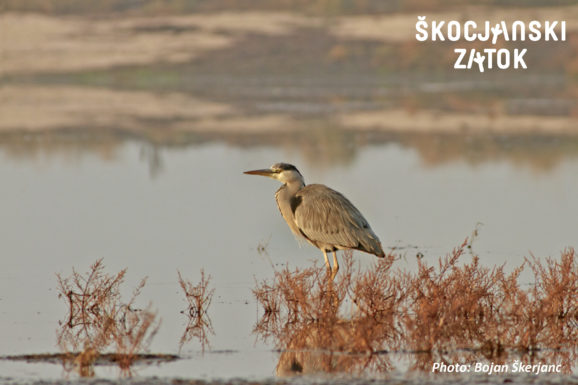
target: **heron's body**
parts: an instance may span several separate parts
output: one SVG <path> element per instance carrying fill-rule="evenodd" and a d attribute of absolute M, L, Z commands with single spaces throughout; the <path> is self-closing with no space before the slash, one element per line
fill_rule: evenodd
<path fill-rule="evenodd" d="M 284 184 L 277 191 L 275 195 L 278 207 L 283 217 L 295 235 L 303 238 L 316 247 L 322 250 L 328 267 L 329 263 L 326 252 L 333 252 L 334 261 L 333 274 L 337 272 L 339 267 L 335 252 L 341 249 L 354 249 L 373 254 L 379 257 L 385 256 L 379 240 L 359 210 L 342 194 L 322 184 L 316 184 L 306 185 L 302 176 L 294 166 L 278 162 L 269 169 L 248 171 L 247 174 L 267 176 L 278 180 Z"/>

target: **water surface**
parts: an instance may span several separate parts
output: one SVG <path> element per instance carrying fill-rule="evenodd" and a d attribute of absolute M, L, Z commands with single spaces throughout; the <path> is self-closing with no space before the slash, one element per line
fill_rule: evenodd
<path fill-rule="evenodd" d="M 499 159 L 473 165 L 463 159 L 431 167 L 415 151 L 394 143 L 359 148 L 351 162 L 317 165 L 307 160 L 296 148 L 258 147 L 242 148 L 219 144 L 160 149 L 163 171 L 151 176 L 142 143 L 128 142 L 120 145 L 111 159 L 88 152 L 75 157 L 47 156 L 23 160 L 1 154 L 0 171 L 4 199 L 0 200 L 2 258 L 0 264 L 0 325 L 1 355 L 59 351 L 56 344 L 57 321 L 66 319 L 67 303 L 58 297 L 55 273 L 70 275 L 72 267 L 83 272 L 97 259 L 102 257 L 110 274 L 128 267 L 126 294 L 146 275 L 150 278 L 141 296 L 143 308 L 149 300 L 163 321 L 150 349 L 155 352 L 178 353 L 178 342 L 186 326 L 185 301 L 177 280 L 177 270 L 193 282 L 200 280 L 200 268 L 212 276 L 211 285 L 217 290 L 209 312 L 215 333 L 205 354 L 195 339 L 183 347 L 184 360 L 139 370 L 139 374 L 198 377 L 235 377 L 262 378 L 274 375 L 278 353 L 251 333 L 261 313 L 251 292 L 256 280 L 268 279 L 281 266 L 307 267 L 322 261 L 322 253 L 307 244 L 300 247 L 278 213 L 273 194 L 278 187 L 275 181 L 241 174 L 245 170 L 264 167 L 281 160 L 296 164 L 309 182 L 325 183 L 347 195 L 365 215 L 387 248 L 402 247 L 404 257 L 395 263 L 398 268 L 413 269 L 418 252 L 431 264 L 458 244 L 478 226 L 480 235 L 473 245 L 485 265 L 506 264 L 508 270 L 522 263 L 524 256 L 557 257 L 563 248 L 574 245 L 578 236 L 578 202 L 573 195 L 578 188 L 578 158 L 566 158 L 545 172 Z M 2 374 L 19 377 L 60 377 L 63 370 L 56 365 L 32 365 L 0 361 Z M 366 267 L 374 260 L 374 256 L 356 252 L 353 257 Z M 97 368 L 97 375 L 118 375 L 114 368 Z"/>

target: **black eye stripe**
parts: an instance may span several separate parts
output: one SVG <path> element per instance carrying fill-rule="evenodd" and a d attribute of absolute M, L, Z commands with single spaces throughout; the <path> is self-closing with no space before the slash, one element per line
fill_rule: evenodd
<path fill-rule="evenodd" d="M 292 170 L 298 172 L 299 172 L 296 167 L 290 164 L 284 163 L 278 163 L 274 165 L 273 164 L 272 169 L 282 171 L 287 171 Z"/>

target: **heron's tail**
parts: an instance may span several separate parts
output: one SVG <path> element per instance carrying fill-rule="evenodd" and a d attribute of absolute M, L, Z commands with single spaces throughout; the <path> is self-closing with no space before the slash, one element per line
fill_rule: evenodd
<path fill-rule="evenodd" d="M 363 241 L 359 243 L 358 247 L 357 249 L 368 253 L 373 254 L 380 258 L 384 258 L 385 256 L 381 243 L 376 235 L 372 231 L 371 234 L 368 234 L 369 236 L 364 237 Z"/>
<path fill-rule="evenodd" d="M 385 256 L 385 254 L 382 248 L 382 246 L 380 242 L 377 242 L 377 252 L 374 253 L 377 257 L 382 258 L 386 257 Z"/>

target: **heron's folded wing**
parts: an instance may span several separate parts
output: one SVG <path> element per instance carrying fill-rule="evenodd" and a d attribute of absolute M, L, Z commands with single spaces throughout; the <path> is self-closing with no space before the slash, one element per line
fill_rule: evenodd
<path fill-rule="evenodd" d="M 356 207 L 340 193 L 323 185 L 314 184 L 306 186 L 297 193 L 294 208 L 295 220 L 299 228 L 307 238 L 316 242 L 320 242 L 325 244 L 350 248 L 364 248 L 366 244 L 376 240 L 375 235 L 370 228 L 368 223 Z"/>

